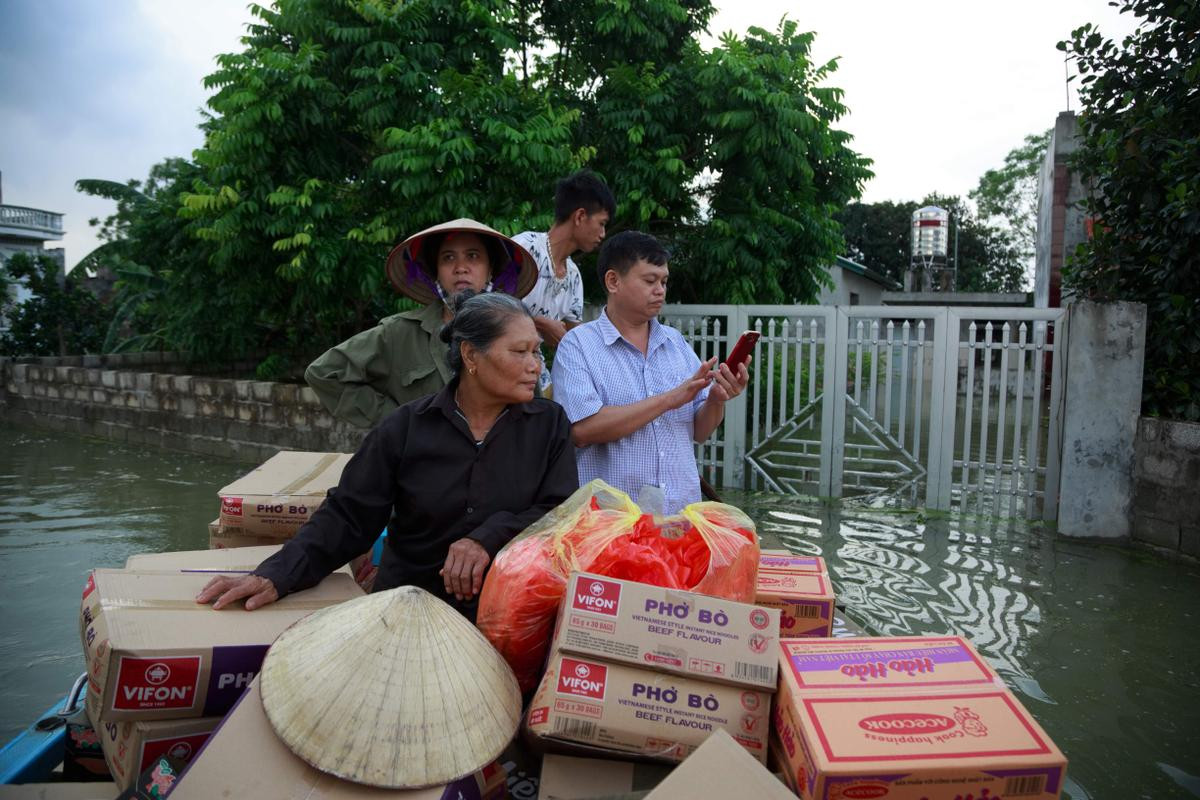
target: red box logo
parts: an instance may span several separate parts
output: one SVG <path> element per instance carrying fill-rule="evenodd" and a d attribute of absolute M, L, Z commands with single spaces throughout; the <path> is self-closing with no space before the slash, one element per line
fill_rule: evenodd
<path fill-rule="evenodd" d="M 221 514 L 241 517 L 243 514 L 242 505 L 243 507 L 243 501 L 241 497 L 221 497 Z"/>
<path fill-rule="evenodd" d="M 582 577 L 576 581 L 574 594 L 572 598 L 572 608 L 610 616 L 617 616 L 620 598 L 620 584 L 603 579 Z"/>
<path fill-rule="evenodd" d="M 152 763 L 160 757 L 166 755 L 176 759 L 185 764 L 189 762 L 211 735 L 209 732 L 198 734 L 147 741 L 143 746 L 141 763 L 137 770 L 138 774 L 147 769 Z"/>
<path fill-rule="evenodd" d="M 201 661 L 201 656 L 163 658 L 145 657 L 121 657 L 113 703 L 113 709 L 125 710 L 190 709 L 196 702 Z"/>
<path fill-rule="evenodd" d="M 557 689 L 558 693 L 602 701 L 605 697 L 607 666 L 568 658 L 562 658 Z"/>

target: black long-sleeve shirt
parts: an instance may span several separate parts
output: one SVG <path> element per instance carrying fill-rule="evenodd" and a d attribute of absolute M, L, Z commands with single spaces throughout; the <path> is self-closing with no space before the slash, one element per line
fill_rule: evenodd
<path fill-rule="evenodd" d="M 453 542 L 465 537 L 478 541 L 493 558 L 508 541 L 579 488 L 574 449 L 569 437 L 569 423 L 562 407 L 544 398 L 509 406 L 478 446 L 453 400 L 456 381 L 438 393 L 409 403 L 389 414 L 367 436 L 345 468 L 338 486 L 329 492 L 326 501 L 283 549 L 262 563 L 253 573 L 271 579 L 280 595 L 310 587 L 348 560 L 370 549 L 386 523 L 388 527 L 387 545 L 374 587 L 377 591 L 403 585 L 419 585 L 469 614 L 473 603 L 461 604 L 445 593 L 440 572 Z"/>

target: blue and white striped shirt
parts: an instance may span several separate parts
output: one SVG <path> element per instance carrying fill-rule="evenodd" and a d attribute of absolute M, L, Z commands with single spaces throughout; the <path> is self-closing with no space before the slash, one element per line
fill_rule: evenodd
<path fill-rule="evenodd" d="M 621 335 L 604 311 L 597 319 L 568 331 L 558 347 L 552 368 L 554 399 L 563 406 L 572 424 L 596 414 L 604 406 L 630 405 L 674 388 L 697 371 L 702 363 L 678 331 L 655 320 L 651 321 L 646 355 Z M 701 498 L 693 440 L 694 418 L 709 394 L 706 386 L 690 404 L 668 412 L 627 437 L 611 442 L 581 447 L 576 452 L 580 484 L 599 478 L 637 499 L 643 485 L 660 486 L 665 497 L 665 513 L 672 514 Z"/>

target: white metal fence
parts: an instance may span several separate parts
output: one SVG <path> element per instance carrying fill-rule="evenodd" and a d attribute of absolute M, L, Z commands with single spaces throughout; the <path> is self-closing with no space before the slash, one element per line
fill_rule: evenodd
<path fill-rule="evenodd" d="M 761 332 L 746 400 L 730 404 L 722 429 L 697 450 L 702 472 L 709 481 L 722 486 L 859 499 L 867 502 L 1052 519 L 1056 518 L 1063 375 L 1066 338 L 1065 309 L 931 307 L 719 306 L 666 306 L 662 317 L 692 342 L 701 358 L 725 355 L 744 329 Z"/>

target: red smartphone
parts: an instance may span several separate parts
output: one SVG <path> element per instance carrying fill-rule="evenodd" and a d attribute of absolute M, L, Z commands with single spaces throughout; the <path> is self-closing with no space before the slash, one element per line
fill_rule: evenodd
<path fill-rule="evenodd" d="M 745 331 L 740 337 L 732 350 L 724 362 L 730 369 L 736 373 L 739 367 L 746 362 L 754 348 L 761 334 L 754 331 Z"/>

